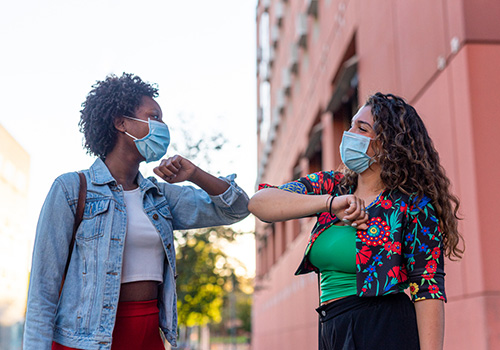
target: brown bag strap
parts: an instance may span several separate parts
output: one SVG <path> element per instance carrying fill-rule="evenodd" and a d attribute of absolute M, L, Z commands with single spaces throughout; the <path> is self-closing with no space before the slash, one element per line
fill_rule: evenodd
<path fill-rule="evenodd" d="M 80 182 L 78 199 L 72 236 L 69 248 L 68 256 L 63 275 L 59 292 L 59 296 L 61 294 L 69 266 L 70 261 L 72 253 L 76 238 L 76 234 L 77 230 L 83 219 L 84 208 L 85 206 L 87 188 L 86 177 L 82 172 L 78 172 Z"/>

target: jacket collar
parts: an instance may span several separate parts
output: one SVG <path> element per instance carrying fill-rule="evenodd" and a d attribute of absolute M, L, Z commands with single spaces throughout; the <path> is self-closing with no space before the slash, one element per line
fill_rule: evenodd
<path fill-rule="evenodd" d="M 97 158 L 90 168 L 89 171 L 89 176 L 92 184 L 97 185 L 102 185 L 111 183 L 116 185 L 116 180 L 112 176 L 104 162 L 101 158 Z"/>
<path fill-rule="evenodd" d="M 142 191 L 145 192 L 151 189 L 155 189 L 161 196 L 162 192 L 159 187 L 156 179 L 152 177 L 150 178 L 144 178 L 142 174 L 139 171 L 137 179 L 137 182 Z"/>
<path fill-rule="evenodd" d="M 89 170 L 89 174 L 92 184 L 97 185 L 103 185 L 108 184 L 117 185 L 116 181 L 111 174 L 104 162 L 101 158 L 97 158 Z M 139 171 L 137 180 L 138 184 L 142 191 L 147 191 L 153 188 L 157 190 L 157 192 L 161 194 L 161 190 L 159 188 L 155 179 L 144 178 Z"/>

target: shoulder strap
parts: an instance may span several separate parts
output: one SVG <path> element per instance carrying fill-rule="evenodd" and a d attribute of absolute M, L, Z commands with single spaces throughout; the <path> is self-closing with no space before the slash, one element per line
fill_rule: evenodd
<path fill-rule="evenodd" d="M 80 224 L 83 219 L 84 208 L 86 199 L 87 186 L 86 179 L 85 175 L 81 172 L 78 172 L 79 177 L 80 181 L 79 194 L 77 206 L 76 210 L 75 221 L 73 231 L 72 243 L 74 243 L 75 239 L 76 232 Z"/>
<path fill-rule="evenodd" d="M 61 294 L 69 266 L 70 261 L 72 253 L 76 238 L 76 232 L 83 219 L 84 208 L 85 206 L 87 188 L 86 177 L 82 172 L 78 172 L 80 182 L 79 185 L 79 192 L 74 224 L 72 236 L 71 241 L 69 246 L 69 250 L 64 272 L 62 279 L 60 288 L 59 295 Z"/>

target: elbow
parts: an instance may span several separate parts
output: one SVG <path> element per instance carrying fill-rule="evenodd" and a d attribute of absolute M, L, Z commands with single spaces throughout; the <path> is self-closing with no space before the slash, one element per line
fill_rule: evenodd
<path fill-rule="evenodd" d="M 248 210 L 255 216 L 262 221 L 266 222 L 270 222 L 269 218 L 266 218 L 266 214 L 261 202 L 258 197 L 260 197 L 258 195 L 254 195 L 249 201 L 248 206 Z"/>
<path fill-rule="evenodd" d="M 253 214 L 258 217 L 259 217 L 257 212 L 256 214 L 256 210 L 258 213 L 258 203 L 257 205 L 258 200 L 254 197 L 250 198 L 249 202 L 248 203 L 248 210 Z"/>

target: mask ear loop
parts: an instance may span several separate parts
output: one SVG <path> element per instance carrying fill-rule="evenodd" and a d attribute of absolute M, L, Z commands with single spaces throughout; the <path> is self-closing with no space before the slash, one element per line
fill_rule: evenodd
<path fill-rule="evenodd" d="M 140 119 L 131 117 L 124 115 L 122 116 L 125 117 L 125 118 L 141 122 L 146 123 L 150 124 L 149 123 L 149 119 L 150 120 L 148 117 L 148 121 L 147 121 Z"/>
<path fill-rule="evenodd" d="M 378 141 L 376 136 L 375 138 L 371 139 L 370 144 L 372 145 L 372 149 L 373 149 L 375 153 L 372 158 L 371 156 L 372 162 L 370 165 L 374 163 L 378 163 L 382 157 L 381 152 L 382 154 L 381 149 L 380 142 L 378 145 L 374 146 L 375 141 Z"/>
<path fill-rule="evenodd" d="M 148 125 L 149 130 L 148 134 L 151 130 L 150 124 L 150 120 L 148 117 L 148 121 L 147 121 L 140 119 L 131 117 L 124 115 L 122 116 L 125 117 L 125 118 L 141 122 L 149 124 Z M 128 133 L 128 132 L 125 131 L 123 132 L 134 140 L 139 140 L 139 139 L 135 137 Z"/>
<path fill-rule="evenodd" d="M 139 139 L 133 136 L 127 132 L 125 131 L 124 133 L 130 137 L 134 140 L 138 140 Z"/>

